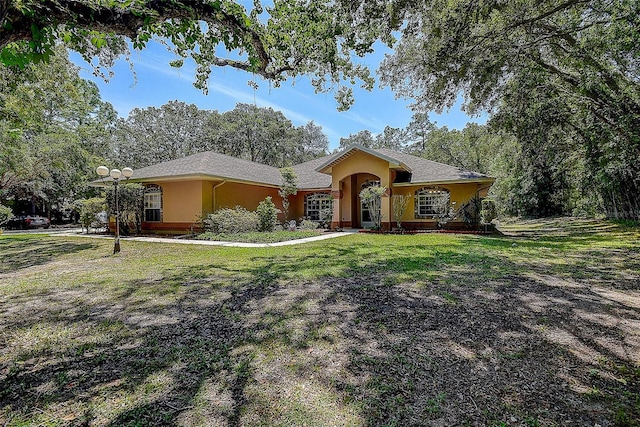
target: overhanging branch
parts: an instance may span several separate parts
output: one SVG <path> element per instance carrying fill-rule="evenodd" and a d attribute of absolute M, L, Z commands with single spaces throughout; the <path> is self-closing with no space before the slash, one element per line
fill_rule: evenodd
<path fill-rule="evenodd" d="M 0 49 L 4 48 L 10 43 L 22 40 L 32 41 L 34 37 L 32 28 L 50 28 L 54 29 L 63 24 L 70 28 L 77 28 L 119 35 L 135 39 L 142 30 L 147 29 L 156 24 L 170 20 L 186 20 L 203 21 L 212 27 L 226 30 L 235 35 L 240 47 L 249 52 L 251 61 L 216 60 L 217 63 L 257 73 L 269 79 L 276 77 L 276 73 L 266 71 L 272 61 L 261 37 L 259 24 L 251 22 L 238 4 L 227 0 L 213 0 L 209 1 L 187 0 L 176 1 L 168 0 L 153 0 L 136 3 L 128 7 L 107 6 L 74 0 L 40 0 L 29 3 L 30 12 L 18 9 L 12 0 L 0 0 Z M 287 71 L 286 67 L 277 71 Z"/>

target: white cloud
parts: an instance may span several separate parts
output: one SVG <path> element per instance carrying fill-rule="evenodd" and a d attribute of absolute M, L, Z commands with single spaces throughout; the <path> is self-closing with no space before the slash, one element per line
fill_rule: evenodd
<path fill-rule="evenodd" d="M 375 117 L 371 116 L 365 117 L 351 111 L 347 111 L 349 112 L 343 113 L 346 119 L 364 126 L 374 133 L 379 133 L 383 131 L 387 123 Z"/>

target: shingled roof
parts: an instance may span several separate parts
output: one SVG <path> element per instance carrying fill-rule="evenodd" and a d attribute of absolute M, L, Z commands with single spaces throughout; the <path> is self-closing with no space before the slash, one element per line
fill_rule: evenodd
<path fill-rule="evenodd" d="M 483 174 L 466 170 L 407 154 L 387 149 L 370 149 L 355 144 L 346 149 L 334 154 L 292 166 L 298 177 L 298 188 L 302 190 L 309 189 L 326 189 L 331 187 L 331 175 L 319 171 L 341 161 L 349 151 L 360 150 L 387 160 L 392 164 L 411 172 L 410 181 L 404 184 L 440 183 L 466 181 L 490 181 L 494 179 Z M 278 168 L 209 151 L 153 165 L 135 170 L 132 181 L 148 181 L 152 180 L 190 178 L 195 177 L 215 179 L 224 179 L 270 186 L 281 186 L 282 178 Z M 95 181 L 96 185 L 103 181 Z"/>
<path fill-rule="evenodd" d="M 139 180 L 160 179 L 199 176 L 213 178 L 229 179 L 243 182 L 258 183 L 275 186 L 280 186 L 282 178 L 278 168 L 213 152 L 207 151 L 182 158 L 161 163 L 135 170 L 132 180 Z"/>
<path fill-rule="evenodd" d="M 317 171 L 316 169 L 323 163 L 329 159 L 337 156 L 338 153 L 316 159 L 292 166 L 298 177 L 298 187 L 301 189 L 317 189 L 330 188 L 332 184 L 332 180 L 331 176 Z"/>
<path fill-rule="evenodd" d="M 415 184 L 422 183 L 472 180 L 485 181 L 494 179 L 487 175 L 436 162 L 415 156 L 386 149 L 378 149 L 374 151 L 395 159 L 400 163 L 404 164 L 410 168 L 412 173 L 410 183 Z"/>

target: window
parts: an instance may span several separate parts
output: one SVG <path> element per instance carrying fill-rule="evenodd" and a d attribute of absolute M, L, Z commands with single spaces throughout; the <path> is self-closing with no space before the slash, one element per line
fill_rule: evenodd
<path fill-rule="evenodd" d="M 436 187 L 425 187 L 415 192 L 415 218 L 431 218 L 441 213 L 444 207 L 449 205 L 450 196 L 448 190 Z"/>
<path fill-rule="evenodd" d="M 313 193 L 305 196 L 305 216 L 314 221 L 326 220 L 326 216 L 329 215 L 329 220 L 332 213 L 333 203 L 331 194 L 327 193 Z"/>
<path fill-rule="evenodd" d="M 144 216 L 146 222 L 160 222 L 162 219 L 162 188 L 158 186 L 154 185 L 150 185 L 145 189 L 144 198 Z"/>

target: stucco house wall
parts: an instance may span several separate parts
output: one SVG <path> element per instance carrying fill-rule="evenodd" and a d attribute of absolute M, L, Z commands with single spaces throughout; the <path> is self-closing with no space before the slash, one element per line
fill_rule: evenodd
<path fill-rule="evenodd" d="M 475 172 L 469 171 L 386 149 L 371 149 L 357 145 L 353 145 L 340 152 L 293 166 L 299 178 L 298 194 L 290 197 L 289 218 L 299 220 L 305 216 L 305 195 L 321 192 L 330 194 L 334 201 L 332 227 L 362 227 L 359 193 L 365 181 L 380 181 L 380 185 L 388 188 L 388 194 L 381 199 L 382 226 L 387 229 L 395 225 L 396 220 L 392 211 L 391 194 L 409 194 L 413 197 L 402 219 L 404 228 L 433 228 L 436 221 L 430 218 L 416 218 L 414 208 L 416 190 L 435 185 L 448 189 L 450 193 L 450 199 L 458 208 L 476 194 L 484 197 L 494 178 Z M 206 152 L 158 164 L 135 171 L 131 181 L 140 183 L 146 186 L 157 185 L 162 188 L 162 221 L 143 223 L 143 231 L 180 233 L 192 230 L 202 216 L 222 208 L 240 206 L 252 211 L 269 195 L 278 209 L 282 210 L 282 200 L 277 191 L 283 179 L 277 168 L 211 152 Z M 103 179 L 92 184 L 97 186 L 108 185 Z M 284 221 L 284 215 L 280 213 L 279 220 Z"/>
<path fill-rule="evenodd" d="M 452 183 L 444 184 L 412 185 L 408 186 L 404 185 L 396 185 L 392 187 L 392 195 L 410 195 L 411 198 L 407 208 L 402 218 L 402 222 L 403 228 L 417 229 L 422 228 L 432 228 L 436 226 L 436 220 L 432 218 L 416 218 L 415 207 L 415 200 L 416 192 L 425 187 L 437 187 L 449 190 L 450 202 L 455 203 L 454 209 L 458 208 L 475 196 L 479 189 L 486 186 L 478 183 Z M 392 226 L 395 226 L 396 218 L 392 210 L 391 214 L 392 220 Z M 462 225 L 461 220 L 453 220 L 452 224 Z"/>
<path fill-rule="evenodd" d="M 281 199 L 276 188 L 232 182 L 226 182 L 215 189 L 215 202 L 214 211 L 223 208 L 233 208 L 238 205 L 243 207 L 248 210 L 253 211 L 257 208 L 258 204 L 268 196 L 271 196 L 274 203 L 278 209 L 282 209 Z"/>

